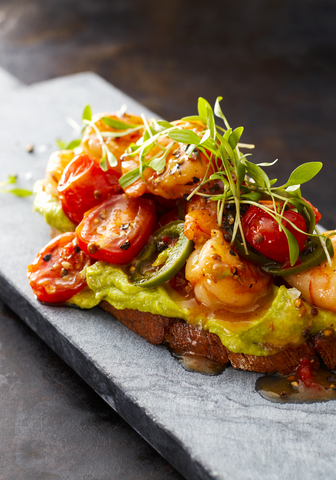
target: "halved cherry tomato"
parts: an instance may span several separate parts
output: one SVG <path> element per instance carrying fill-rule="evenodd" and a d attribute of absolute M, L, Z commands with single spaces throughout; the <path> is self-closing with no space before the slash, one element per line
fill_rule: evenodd
<path fill-rule="evenodd" d="M 307 200 L 302 197 L 302 199 L 312 207 L 315 217 L 316 225 L 319 222 L 322 217 L 322 216 L 316 207 L 314 206 Z"/>
<path fill-rule="evenodd" d="M 111 263 L 120 264 L 125 264 L 132 260 L 142 249 L 146 244 L 148 239 L 154 228 L 156 220 L 155 207 L 154 202 L 148 199 L 128 197 L 126 194 L 112 196 L 100 205 L 92 209 L 85 214 L 83 219 L 76 229 L 79 246 L 93 258 Z"/>
<path fill-rule="evenodd" d="M 92 262 L 89 256 L 84 253 L 78 246 L 75 232 L 71 232 L 60 235 L 47 244 L 38 254 L 36 258 L 32 264 L 28 266 L 28 276 L 32 289 L 39 300 L 50 303 L 58 303 L 66 301 L 86 286 L 86 280 L 82 273 L 85 266 L 90 265 Z"/>
<path fill-rule="evenodd" d="M 110 196 L 117 193 L 121 192 L 121 188 L 118 182 L 119 175 L 114 170 L 110 169 L 105 173 L 93 158 L 82 154 L 77 156 L 68 164 L 63 173 L 58 186 L 58 190 L 63 210 L 70 220 L 76 224 L 80 223 L 85 212 L 100 204 Z"/>
<path fill-rule="evenodd" d="M 255 206 L 251 206 L 242 218 L 242 224 L 245 237 L 248 243 L 252 246 L 259 252 L 265 256 L 281 263 L 289 260 L 289 250 L 287 238 L 283 230 L 280 232 L 278 223 L 265 211 Z M 303 231 L 307 232 L 306 224 L 302 215 L 292 210 L 286 210 L 282 216 L 290 221 Z M 286 220 L 283 220 L 283 224 L 295 237 L 298 243 L 300 252 L 305 248 L 305 244 L 308 236 L 295 230 Z"/>

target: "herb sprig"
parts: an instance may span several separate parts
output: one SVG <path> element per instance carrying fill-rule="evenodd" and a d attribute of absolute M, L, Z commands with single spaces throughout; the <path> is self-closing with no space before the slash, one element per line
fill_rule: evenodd
<path fill-rule="evenodd" d="M 10 193 L 20 197 L 24 197 L 32 195 L 32 191 L 26 189 L 18 188 L 2 188 L 8 186 L 6 185 L 11 185 L 16 184 L 17 180 L 17 176 L 15 175 L 8 175 L 8 177 L 6 181 L 0 182 L 0 193 Z"/>
<path fill-rule="evenodd" d="M 117 166 L 118 162 L 114 154 L 110 151 L 105 142 L 104 138 L 117 138 L 128 135 L 132 133 L 143 129 L 143 125 L 129 124 L 116 119 L 105 116 L 101 118 L 102 122 L 108 127 L 114 128 L 119 131 L 114 132 L 108 131 L 103 131 L 99 130 L 92 118 L 92 110 L 90 105 L 86 105 L 82 114 L 82 126 L 77 123 L 76 121 L 71 118 L 67 118 L 67 122 L 79 133 L 83 134 L 86 127 L 89 126 L 94 130 L 102 148 L 102 157 L 100 161 L 100 166 L 103 171 L 107 171 L 109 166 L 113 167 Z M 60 149 L 65 150 L 72 150 L 80 146 L 82 139 L 82 135 L 81 138 L 74 139 L 69 143 L 58 139 L 56 142 Z M 123 105 L 120 111 L 121 114 L 124 114 L 127 106 Z"/>
<path fill-rule="evenodd" d="M 151 168 L 160 174 L 166 166 L 167 153 L 172 147 L 170 142 L 167 147 L 161 140 L 165 137 L 179 143 L 186 144 L 189 158 L 196 148 L 204 154 L 208 161 L 208 166 L 206 174 L 199 184 L 190 194 L 186 200 L 190 200 L 195 195 L 208 197 L 217 202 L 217 216 L 218 226 L 222 225 L 225 206 L 229 204 L 235 204 L 235 219 L 233 227 L 231 243 L 233 243 L 239 233 L 246 255 L 248 250 L 241 222 L 241 205 L 256 205 L 273 217 L 279 226 L 279 230 L 285 233 L 289 246 L 290 264 L 295 265 L 299 255 L 299 248 L 296 238 L 283 224 L 285 207 L 289 206 L 306 217 L 308 224 L 308 235 L 319 237 L 327 259 L 330 265 L 330 255 L 326 246 L 326 239 L 318 230 L 315 225 L 315 215 L 311 206 L 302 198 L 300 186 L 315 177 L 322 167 L 322 162 L 308 162 L 296 168 L 290 175 L 286 183 L 280 186 L 275 186 L 277 179 L 270 179 L 262 167 L 270 167 L 276 162 L 256 164 L 248 160 L 250 153 L 242 154 L 239 149 L 254 148 L 254 145 L 239 142 L 244 130 L 240 127 L 232 129 L 221 109 L 220 103 L 223 97 L 218 97 L 213 109 L 203 97 L 198 99 L 198 115 L 184 117 L 182 120 L 203 126 L 199 134 L 188 128 L 183 128 L 164 121 L 153 121 L 145 124 L 145 134 L 136 144 L 131 146 L 126 155 L 131 157 L 138 156 L 139 160 L 139 166 L 122 176 L 119 181 L 121 186 L 125 188 L 140 178 L 144 179 L 143 173 L 146 168 Z M 215 195 L 200 192 L 201 187 L 210 182 L 221 180 L 222 184 L 222 192 Z M 147 155 L 155 148 L 163 150 L 164 154 Z M 223 121 L 224 128 L 215 124 L 215 116 Z M 271 203 L 270 207 L 259 201 L 268 199 Z M 286 220 L 295 230 L 302 232 L 296 225 Z"/>

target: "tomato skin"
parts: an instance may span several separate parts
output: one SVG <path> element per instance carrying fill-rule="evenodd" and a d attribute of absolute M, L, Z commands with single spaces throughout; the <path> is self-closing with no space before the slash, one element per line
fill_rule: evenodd
<path fill-rule="evenodd" d="M 307 200 L 302 197 L 302 198 L 306 203 L 310 205 L 313 210 L 315 216 L 315 220 L 316 224 L 321 220 L 322 216 L 317 208 L 314 206 Z"/>
<path fill-rule="evenodd" d="M 298 366 L 297 371 L 299 378 L 307 388 L 315 388 L 313 389 L 321 390 L 321 386 L 317 383 L 314 380 L 313 369 L 313 365 L 309 358 L 303 358 L 305 359 L 301 359 L 300 365 Z"/>
<path fill-rule="evenodd" d="M 119 176 L 114 170 L 110 169 L 106 172 L 102 170 L 95 160 L 87 155 L 82 154 L 77 156 L 68 164 L 63 173 L 58 186 L 58 191 L 64 212 L 73 223 L 78 224 L 82 219 L 85 212 L 100 204 L 111 195 L 122 191 L 118 181 Z"/>
<path fill-rule="evenodd" d="M 125 193 L 122 195 L 113 195 L 100 205 L 85 213 L 83 220 L 78 226 L 76 230 L 79 246 L 88 254 L 93 258 L 116 264 L 125 264 L 130 262 L 142 250 L 154 228 L 156 222 L 155 203 L 149 199 L 128 197 Z"/>
<path fill-rule="evenodd" d="M 260 208 L 252 205 L 247 211 L 242 218 L 242 225 L 245 237 L 248 243 L 263 255 L 278 262 L 283 263 L 289 259 L 289 249 L 286 235 L 283 230 L 280 233 L 278 224 L 269 214 Z M 302 215 L 292 210 L 288 210 L 283 213 L 284 218 L 290 221 L 303 231 L 307 232 L 306 224 Z M 298 243 L 300 253 L 305 247 L 307 236 L 297 231 L 284 219 L 283 224 L 295 237 Z"/>
<path fill-rule="evenodd" d="M 78 248 L 75 232 L 71 232 L 60 235 L 52 240 L 40 251 L 32 264 L 28 266 L 28 276 L 32 289 L 39 300 L 48 303 L 61 303 L 68 300 L 86 286 L 86 280 L 81 274 L 84 267 L 92 263 L 91 258 Z"/>

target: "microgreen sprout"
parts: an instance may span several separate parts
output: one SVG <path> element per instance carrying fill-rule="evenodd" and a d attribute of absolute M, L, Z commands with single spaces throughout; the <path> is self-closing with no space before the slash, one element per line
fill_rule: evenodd
<path fill-rule="evenodd" d="M 103 171 L 107 171 L 109 167 L 113 167 L 117 166 L 118 162 L 114 154 L 110 150 L 106 144 L 104 139 L 114 139 L 128 135 L 140 130 L 143 130 L 143 125 L 130 124 L 114 118 L 103 116 L 101 119 L 102 123 L 108 127 L 116 129 L 118 131 L 100 131 L 92 117 L 92 110 L 90 105 L 86 105 L 82 114 L 82 127 L 74 119 L 67 117 L 66 121 L 70 124 L 77 133 L 83 134 L 86 127 L 89 126 L 93 129 L 101 145 L 102 151 L 102 157 L 100 161 L 100 166 Z M 72 150 L 81 145 L 82 137 L 68 143 L 59 139 L 56 142 L 59 148 L 63 150 Z M 127 106 L 123 105 L 118 113 L 122 116 L 126 112 Z"/>
<path fill-rule="evenodd" d="M 0 182 L 0 193 L 10 193 L 20 197 L 30 196 L 32 193 L 32 191 L 26 189 L 18 188 L 2 188 L 8 186 L 6 185 L 11 185 L 16 184 L 17 180 L 17 176 L 15 175 L 8 175 L 8 176 L 7 180 Z"/>
<path fill-rule="evenodd" d="M 132 157 L 137 156 L 139 166 L 123 175 L 119 181 L 121 186 L 125 188 L 140 178 L 144 179 L 143 172 L 147 168 L 163 173 L 168 153 L 174 146 L 167 139 L 187 145 L 186 150 L 189 156 L 196 150 L 204 155 L 208 162 L 206 173 L 192 192 L 188 195 L 187 201 L 197 194 L 217 202 L 217 223 L 221 228 L 225 212 L 225 206 L 230 204 L 235 206 L 235 219 L 232 230 L 232 243 L 239 237 L 248 256 L 248 249 L 241 222 L 241 205 L 256 205 L 265 211 L 277 222 L 280 231 L 285 233 L 289 246 L 290 264 L 294 265 L 298 260 L 299 250 L 296 238 L 284 225 L 290 224 L 295 230 L 304 233 L 284 216 L 285 209 L 289 207 L 304 215 L 308 225 L 308 236 L 318 236 L 330 265 L 330 255 L 326 246 L 326 241 L 315 226 L 315 217 L 312 207 L 301 196 L 300 185 L 309 181 L 319 172 L 322 166 L 322 162 L 308 162 L 298 167 L 293 171 L 284 185 L 276 187 L 277 179 L 270 179 L 262 167 L 270 167 L 278 161 L 256 164 L 248 160 L 249 153 L 242 154 L 240 149 L 253 149 L 254 144 L 240 142 L 244 129 L 240 127 L 232 129 L 220 106 L 222 97 L 218 97 L 213 110 L 205 99 L 198 98 L 198 114 L 181 119 L 187 123 L 182 127 L 162 121 L 144 121 L 145 131 L 143 138 L 130 148 L 125 155 Z M 203 187 L 210 182 L 219 182 L 221 192 L 214 194 L 204 192 Z M 225 127 L 216 125 L 215 116 L 223 121 Z M 160 149 L 166 152 L 161 156 L 156 152 Z M 192 129 L 197 125 L 198 134 Z M 261 200 L 268 200 L 267 205 Z"/>

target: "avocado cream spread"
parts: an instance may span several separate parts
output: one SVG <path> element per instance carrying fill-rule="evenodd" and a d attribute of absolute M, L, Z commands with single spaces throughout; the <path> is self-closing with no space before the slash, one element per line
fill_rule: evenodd
<path fill-rule="evenodd" d="M 205 330 L 218 335 L 223 343 L 230 351 L 249 355 L 266 356 L 276 354 L 281 348 L 289 345 L 298 346 L 306 342 L 309 335 L 319 333 L 325 329 L 336 325 L 336 313 L 317 308 L 312 309 L 310 305 L 303 301 L 296 302 L 288 289 L 284 286 L 279 287 L 273 286 L 272 294 L 264 305 L 249 313 L 232 314 L 231 312 L 204 312 L 200 315 L 196 315 L 182 306 L 177 295 L 173 295 L 165 285 L 149 288 L 133 285 L 129 280 L 128 276 L 121 267 L 99 261 L 86 269 L 86 278 L 88 287 L 73 296 L 68 302 L 85 309 L 92 308 L 104 300 L 108 302 L 117 309 L 123 309 L 128 308 L 174 318 L 182 318 L 188 322 L 201 324 Z M 44 216 L 48 224 L 61 232 L 74 231 L 76 226 L 65 216 L 58 198 L 43 191 L 43 182 L 37 182 L 35 189 L 36 196 L 33 208 Z"/>
<path fill-rule="evenodd" d="M 295 305 L 295 300 L 290 294 L 288 289 L 284 286 L 279 287 L 273 286 L 273 299 L 269 305 L 256 310 L 254 316 L 249 315 L 248 320 L 236 321 L 221 319 L 215 317 L 206 319 L 202 323 L 204 329 L 219 336 L 223 344 L 231 351 L 237 353 L 242 353 L 250 355 L 265 356 L 277 353 L 281 348 L 289 345 L 298 346 L 306 342 L 309 335 L 318 333 L 329 327 L 336 325 L 336 314 L 325 310 L 314 308 L 311 314 L 312 306 L 301 300 Z M 244 320 L 244 313 L 240 317 Z"/>
<path fill-rule="evenodd" d="M 86 269 L 86 278 L 88 286 L 95 296 L 89 298 L 87 291 L 80 292 L 71 299 L 71 302 L 83 308 L 89 308 L 96 305 L 103 300 L 108 302 L 117 309 L 123 309 L 128 308 L 150 313 L 163 315 L 169 317 L 187 319 L 189 312 L 172 299 L 164 286 L 159 286 L 151 288 L 139 287 L 134 285 L 130 282 L 126 273 L 118 266 L 99 261 Z"/>
<path fill-rule="evenodd" d="M 304 301 L 300 301 L 301 305 L 297 308 L 295 301 L 285 286 L 278 287 L 274 286 L 272 295 L 267 304 L 251 313 L 246 314 L 242 313 L 233 315 L 228 312 L 227 319 L 225 314 L 213 312 L 208 316 L 202 315 L 197 319 L 204 329 L 219 336 L 223 344 L 231 351 L 250 355 L 267 356 L 277 353 L 281 348 L 289 345 L 298 346 L 304 343 L 309 335 L 318 333 L 329 327 L 333 327 L 336 323 L 336 314 L 322 309 L 314 309 L 315 315 L 311 313 L 311 306 Z M 135 286 L 130 282 L 126 273 L 118 266 L 99 261 L 86 269 L 88 288 L 74 296 L 69 302 L 83 308 L 92 308 L 104 299 L 117 309 L 123 309 L 128 308 L 174 318 L 182 318 L 191 324 L 195 321 L 190 314 L 189 310 L 182 307 L 177 300 L 172 298 L 165 286 L 161 286 L 150 288 Z"/>
<path fill-rule="evenodd" d="M 60 200 L 56 197 L 52 195 L 45 192 L 43 188 L 43 181 L 39 181 L 35 183 L 34 188 L 35 197 L 33 209 L 39 213 L 44 216 L 45 220 L 49 225 L 57 230 L 61 233 L 69 232 L 70 231 L 74 231 L 76 227 L 65 214 L 62 208 Z"/>

